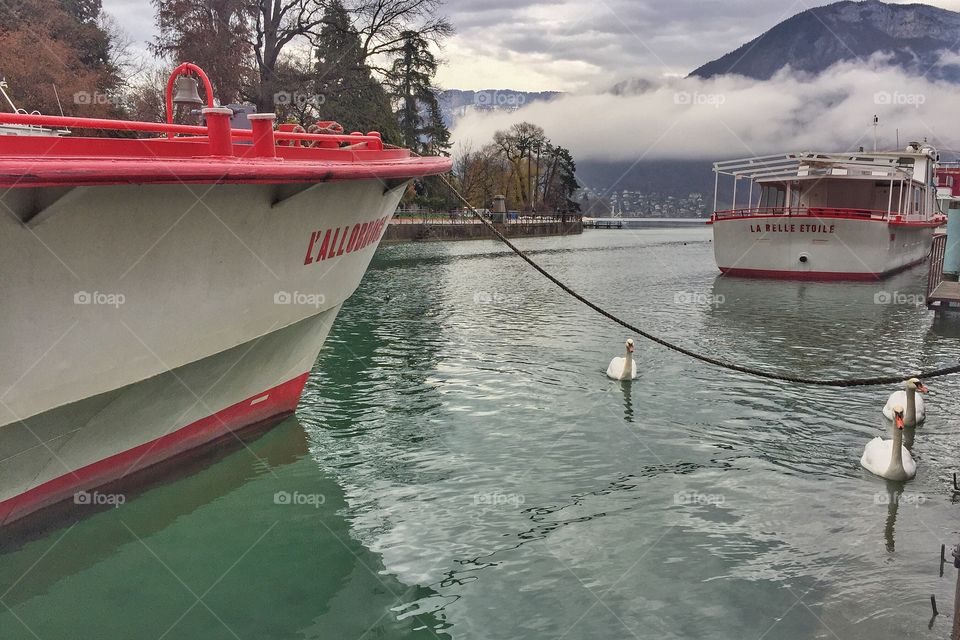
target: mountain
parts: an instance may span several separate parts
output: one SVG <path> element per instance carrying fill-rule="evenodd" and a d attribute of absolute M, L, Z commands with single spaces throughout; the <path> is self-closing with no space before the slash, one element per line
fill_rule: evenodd
<path fill-rule="evenodd" d="M 960 49 L 960 13 L 920 4 L 887 4 L 874 0 L 861 2 L 842 1 L 804 11 L 782 22 L 753 40 L 731 52 L 694 70 L 690 75 L 703 78 L 727 74 L 737 74 L 760 80 L 767 80 L 786 66 L 798 71 L 818 74 L 837 62 L 859 59 L 864 60 L 877 53 L 890 53 L 890 64 L 899 66 L 910 72 L 936 79 L 960 82 L 960 64 L 938 64 L 944 52 L 957 53 Z"/>
<path fill-rule="evenodd" d="M 960 83 L 960 13 L 920 4 L 898 5 L 869 0 L 862 2 L 843 1 L 807 10 L 783 21 L 753 40 L 731 52 L 696 69 L 690 76 L 705 78 L 726 74 L 737 74 L 764 81 L 785 67 L 815 75 L 842 61 L 868 58 L 874 54 L 882 53 L 889 56 L 889 64 L 902 67 L 909 73 Z M 578 163 L 577 177 L 584 183 L 599 190 L 609 188 L 614 180 L 621 177 L 615 188 L 680 196 L 697 191 L 712 199 L 713 183 L 712 159 L 682 161 L 605 162 L 586 160 Z M 649 81 L 639 79 L 620 83 L 609 90 L 615 94 L 643 93 L 649 86 Z M 952 52 L 955 64 L 942 64 L 950 59 L 943 52 Z"/>
<path fill-rule="evenodd" d="M 712 161 L 690 160 L 664 160 L 632 162 L 589 160 L 577 161 L 577 177 L 579 182 L 602 192 L 611 189 L 618 191 L 625 190 L 676 196 L 697 192 L 712 198 L 714 183 Z"/>

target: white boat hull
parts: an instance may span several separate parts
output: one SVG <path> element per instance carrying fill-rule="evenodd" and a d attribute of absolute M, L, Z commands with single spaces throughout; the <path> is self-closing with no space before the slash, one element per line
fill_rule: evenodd
<path fill-rule="evenodd" d="M 872 280 L 881 278 L 924 261 L 928 256 L 935 226 L 928 224 L 897 224 L 882 220 L 801 216 L 746 217 L 712 220 L 716 262 L 723 274 L 739 276 L 802 279 Z"/>
<path fill-rule="evenodd" d="M 0 294 L 6 303 L 0 326 L 0 351 L 5 366 L 0 371 L 0 525 L 84 490 L 122 477 L 241 427 L 292 411 L 341 304 L 357 287 L 406 185 L 368 180 L 291 187 L 280 185 L 165 185 L 76 187 L 66 193 L 41 189 L 10 189 L 1 199 L 14 214 L 0 218 Z"/>

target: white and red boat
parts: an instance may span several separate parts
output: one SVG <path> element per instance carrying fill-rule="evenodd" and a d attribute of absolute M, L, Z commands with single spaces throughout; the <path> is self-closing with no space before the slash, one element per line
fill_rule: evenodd
<path fill-rule="evenodd" d="M 318 134 L 273 127 L 273 113 L 250 116 L 251 130 L 231 127 L 232 110 L 213 105 L 210 83 L 197 67 L 185 63 L 173 75 L 198 74 L 205 84 L 208 98 L 204 126 L 172 124 L 172 81 L 168 84 L 166 124 L 0 112 L 0 125 L 48 129 L 131 131 L 158 134 L 147 138 L 74 137 L 54 135 L 0 136 L 0 243 L 1 295 L 0 346 L 0 525 L 108 482 L 123 478 L 192 448 L 294 410 L 306 380 L 342 303 L 357 287 L 410 179 L 448 171 L 449 158 L 417 157 L 406 149 L 386 148 L 377 132 L 344 134 L 331 125 Z"/>
<path fill-rule="evenodd" d="M 776 278 L 832 280 L 875 280 L 924 261 L 928 255 L 934 229 L 946 221 L 937 206 L 935 176 L 938 154 L 931 146 L 912 143 L 903 152 L 809 153 L 766 156 L 715 163 L 716 183 L 712 224 L 715 256 L 718 267 L 725 275 Z M 717 207 L 721 176 L 733 177 L 732 207 L 722 210 Z"/>

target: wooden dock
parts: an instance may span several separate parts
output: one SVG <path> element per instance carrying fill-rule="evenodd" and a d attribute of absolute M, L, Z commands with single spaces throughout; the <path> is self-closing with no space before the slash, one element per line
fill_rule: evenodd
<path fill-rule="evenodd" d="M 930 254 L 926 303 L 929 308 L 940 310 L 952 309 L 960 312 L 960 282 L 953 281 L 944 279 L 943 271 L 944 259 L 947 237 L 946 233 L 938 233 L 934 235 Z"/>
<path fill-rule="evenodd" d="M 950 281 L 941 281 L 927 297 L 927 306 L 933 308 L 939 308 L 944 306 L 957 307 L 960 311 L 960 282 Z"/>

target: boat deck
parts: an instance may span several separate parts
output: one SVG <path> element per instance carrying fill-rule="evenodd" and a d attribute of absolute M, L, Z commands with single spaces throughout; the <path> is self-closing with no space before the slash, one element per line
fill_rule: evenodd
<path fill-rule="evenodd" d="M 938 233 L 933 236 L 930 253 L 926 302 L 928 308 L 939 309 L 960 308 L 960 282 L 944 279 L 944 265 L 947 233 Z"/>
<path fill-rule="evenodd" d="M 960 307 L 960 282 L 950 281 L 945 280 L 939 283 L 928 296 L 927 301 L 928 306 L 956 306 Z"/>

